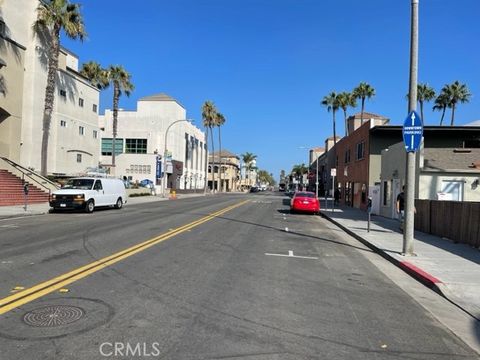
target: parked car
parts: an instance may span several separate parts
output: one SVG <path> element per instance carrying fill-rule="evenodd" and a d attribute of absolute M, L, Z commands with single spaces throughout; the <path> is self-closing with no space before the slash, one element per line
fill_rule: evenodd
<path fill-rule="evenodd" d="M 67 181 L 61 189 L 56 191 L 51 195 L 50 204 L 53 210 L 74 209 L 82 209 L 89 213 L 93 212 L 95 207 L 108 206 L 112 206 L 120 210 L 127 201 L 127 197 L 125 187 L 123 181 L 119 179 L 99 178 L 84 177 L 82 178 L 74 178 Z"/>
<path fill-rule="evenodd" d="M 139 184 L 141 187 L 145 187 L 150 188 L 154 185 L 153 181 L 152 181 L 148 179 L 143 179 L 145 180 L 141 180 Z"/>
<path fill-rule="evenodd" d="M 260 191 L 258 187 L 254 186 L 253 185 L 250 189 L 250 193 L 255 193 Z"/>
<path fill-rule="evenodd" d="M 291 200 L 291 204 L 290 209 L 291 213 L 298 212 L 306 212 L 315 214 L 319 213 L 320 209 L 320 205 L 318 199 L 313 192 L 301 191 L 303 192 L 295 192 Z"/>

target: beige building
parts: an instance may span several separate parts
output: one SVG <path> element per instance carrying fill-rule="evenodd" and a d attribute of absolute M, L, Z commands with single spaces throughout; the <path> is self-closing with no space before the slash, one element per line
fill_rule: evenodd
<path fill-rule="evenodd" d="M 213 178 L 215 173 L 215 189 L 224 192 L 232 192 L 240 190 L 240 158 L 236 155 L 226 150 L 222 150 L 221 153 L 216 151 L 213 155 L 209 155 L 208 178 L 208 185 L 209 189 L 213 189 Z"/>
<path fill-rule="evenodd" d="M 203 189 L 205 178 L 205 134 L 187 119 L 186 109 L 175 99 L 165 94 L 157 94 L 141 98 L 137 102 L 137 109 L 133 111 L 122 110 L 118 111 L 118 121 L 117 136 L 115 144 L 116 152 L 116 167 L 110 171 L 117 177 L 125 177 L 132 181 L 139 181 L 147 179 L 160 186 L 162 179 L 161 174 L 165 170 L 168 175 L 167 188 L 173 189 L 190 190 Z M 111 167 L 112 154 L 113 112 L 107 109 L 104 114 L 99 117 L 99 121 L 102 128 L 101 139 L 101 154 L 100 161 L 102 166 Z"/>
<path fill-rule="evenodd" d="M 5 1 L 2 5 L 0 28 L 2 32 L 0 39 L 0 89 L 0 155 L 39 172 L 41 159 L 42 128 L 45 90 L 47 78 L 47 47 L 44 40 L 33 33 L 32 25 L 36 18 L 36 10 L 39 0 Z M 65 49 L 61 49 L 56 82 L 55 102 L 50 131 L 47 173 L 57 175 L 73 175 L 83 173 L 89 168 L 97 166 L 99 157 L 99 138 L 98 115 L 99 91 L 78 73 L 78 57 Z"/>

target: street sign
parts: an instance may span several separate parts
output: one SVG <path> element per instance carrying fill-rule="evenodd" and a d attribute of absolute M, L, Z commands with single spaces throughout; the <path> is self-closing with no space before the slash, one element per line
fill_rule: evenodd
<path fill-rule="evenodd" d="M 417 112 L 411 111 L 407 117 L 404 122 L 403 129 L 403 138 L 406 152 L 417 152 L 420 146 L 423 133 L 423 123 L 420 117 Z"/>
<path fill-rule="evenodd" d="M 331 175 L 332 177 L 336 177 L 336 168 L 331 168 Z"/>

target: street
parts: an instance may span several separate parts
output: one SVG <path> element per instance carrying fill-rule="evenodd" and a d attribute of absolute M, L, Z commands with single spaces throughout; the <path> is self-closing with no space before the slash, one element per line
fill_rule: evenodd
<path fill-rule="evenodd" d="M 478 359 L 477 355 L 406 292 L 395 284 L 368 259 L 376 254 L 319 216 L 289 213 L 289 198 L 277 193 L 263 192 L 255 194 L 225 194 L 176 200 L 127 205 L 121 210 L 98 210 L 91 214 L 68 212 L 0 221 L 0 359 L 92 359 L 115 358 L 209 359 Z"/>

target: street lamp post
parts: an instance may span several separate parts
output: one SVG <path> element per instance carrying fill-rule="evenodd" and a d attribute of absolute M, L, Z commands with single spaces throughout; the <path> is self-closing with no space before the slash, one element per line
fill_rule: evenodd
<path fill-rule="evenodd" d="M 173 122 L 168 126 L 165 132 L 164 151 L 164 164 L 163 175 L 162 192 L 162 196 L 164 197 L 166 196 L 167 182 L 166 164 L 167 160 L 167 142 L 168 132 L 172 126 L 180 122 L 193 122 L 189 119 L 181 119 Z"/>

